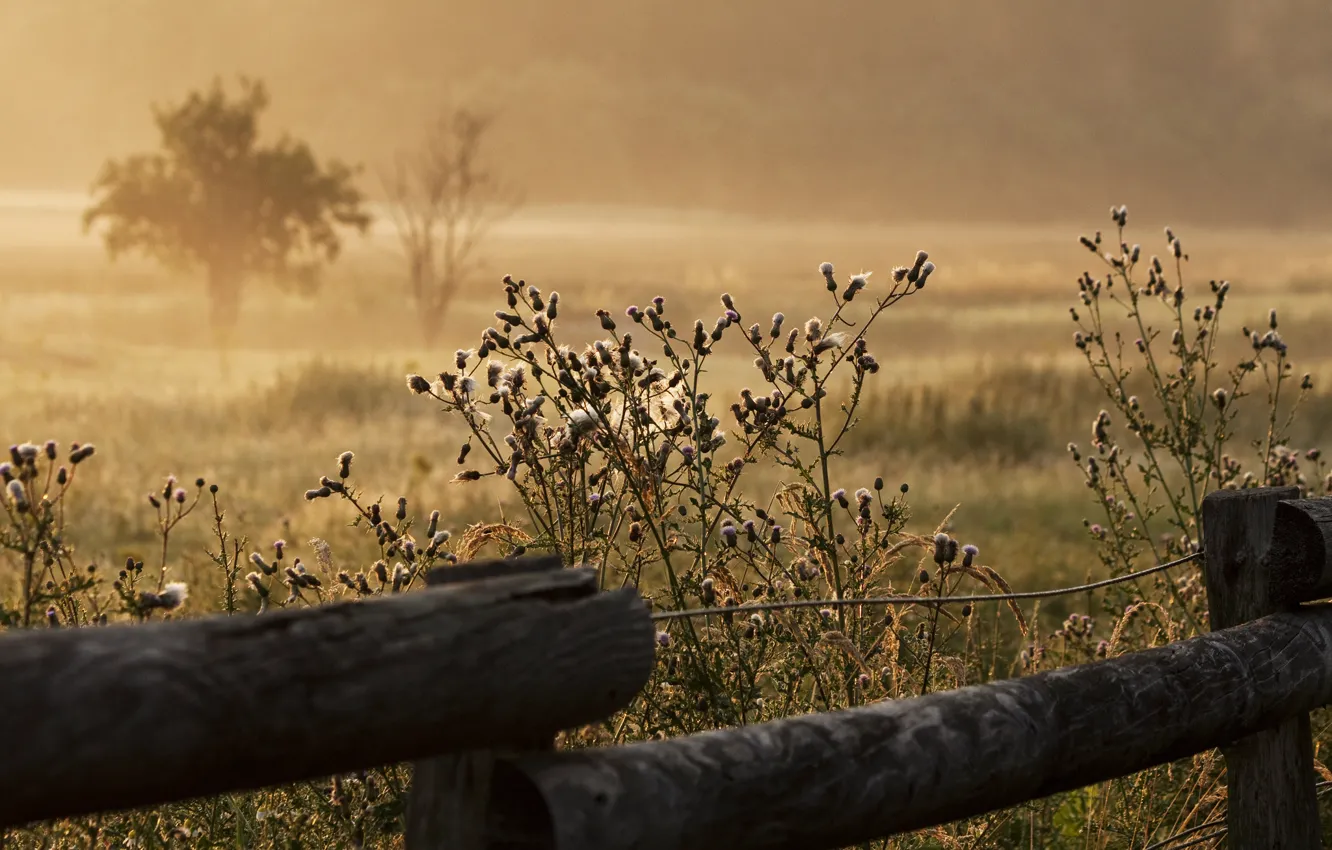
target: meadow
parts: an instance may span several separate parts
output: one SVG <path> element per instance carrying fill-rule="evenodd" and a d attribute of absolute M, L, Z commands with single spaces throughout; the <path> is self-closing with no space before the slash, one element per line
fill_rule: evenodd
<path fill-rule="evenodd" d="M 457 300 L 444 342 L 433 352 L 420 347 L 397 259 L 387 233 L 351 247 L 314 299 L 252 286 L 226 370 L 205 331 L 206 305 L 199 282 L 132 260 L 110 264 L 90 245 L 0 248 L 0 308 L 8 317 L 0 383 L 7 389 L 0 427 L 11 441 L 78 440 L 99 445 L 98 498 L 81 549 L 117 562 L 152 538 L 142 494 L 167 474 L 219 482 L 249 537 L 338 538 L 341 529 L 332 512 L 299 496 L 344 449 L 364 460 L 365 490 L 436 507 L 460 527 L 505 504 L 501 487 L 483 509 L 451 483 L 461 429 L 403 389 L 402 375 L 448 367 L 455 348 L 473 348 L 503 300 L 499 279 L 506 271 L 563 296 L 565 338 L 588 343 L 598 335 L 594 312 L 603 305 L 615 313 L 664 294 L 678 315 L 709 316 L 726 290 L 755 317 L 783 310 L 795 318 L 827 312 L 817 264 L 830 259 L 842 274 L 877 269 L 874 285 L 899 261 L 926 247 L 941 269 L 922 296 L 885 315 L 869 339 L 881 363 L 846 463 L 910 485 L 917 516 L 937 517 L 960 505 L 953 524 L 974 536 L 1025 585 L 1082 576 L 1086 559 L 1081 519 L 1091 508 L 1064 445 L 1083 439 L 1105 400 L 1072 342 L 1076 279 L 1093 259 L 1075 241 L 1079 228 L 967 228 L 923 225 L 906 230 L 737 224 L 608 226 L 512 227 L 488 251 L 494 271 Z M 1213 278 L 1233 281 L 1231 321 L 1261 325 L 1271 307 L 1282 313 L 1282 332 L 1306 372 L 1332 374 L 1332 342 L 1322 330 L 1332 316 L 1332 237 L 1233 232 L 1188 234 L 1194 285 Z M 705 379 L 732 394 L 748 381 L 749 357 L 723 349 Z M 1324 442 L 1326 425 L 1310 416 L 1296 437 L 1309 447 Z M 1150 242 L 1160 228 L 1134 224 L 1140 238 Z M 181 558 L 203 558 L 183 544 Z"/>
<path fill-rule="evenodd" d="M 1037 590 L 1103 577 L 1114 567 L 1090 522 L 1107 522 L 1081 466 L 1070 459 L 1069 442 L 1087 447 L 1099 410 L 1111 406 L 1075 344 L 1069 307 L 1082 308 L 1077 280 L 1085 271 L 1104 276 L 1102 261 L 1077 244 L 1078 232 L 1114 231 L 1102 212 L 1078 226 L 1023 227 L 766 225 L 731 219 L 518 223 L 499 233 L 487 250 L 492 271 L 459 297 L 437 350 L 421 348 L 391 240 L 382 232 L 350 248 L 313 299 L 251 285 L 233 350 L 223 356 L 210 346 L 200 283 L 137 261 L 110 263 L 90 244 L 0 245 L 0 312 L 6 319 L 0 362 L 0 431 L 10 443 L 84 442 L 98 447 L 69 498 L 76 560 L 116 568 L 130 558 L 156 563 L 163 546 L 148 495 L 169 475 L 217 484 L 230 528 L 261 552 L 278 538 L 313 562 L 311 539 L 327 541 L 334 569 L 360 570 L 381 556 L 381 545 L 355 526 L 338 499 L 303 498 L 345 451 L 355 452 L 356 485 L 364 495 L 441 512 L 440 526 L 455 532 L 503 517 L 520 526 L 525 506 L 503 477 L 459 485 L 457 455 L 470 434 L 459 418 L 405 387 L 404 376 L 451 370 L 456 349 L 472 349 L 504 303 L 503 273 L 560 294 L 560 338 L 579 347 L 605 335 L 594 312 L 603 306 L 626 327 L 625 309 L 663 295 L 681 329 L 697 315 L 710 325 L 726 291 L 750 323 L 784 311 L 793 327 L 830 310 L 818 263 L 832 261 L 839 280 L 872 268 L 866 292 L 875 298 L 892 285 L 891 269 L 926 248 L 938 268 L 923 289 L 885 311 L 865 338 L 881 369 L 866 377 L 857 422 L 830 463 L 831 480 L 849 492 L 882 476 L 891 492 L 906 484 L 911 516 L 900 531 L 929 538 L 939 531 L 977 547 L 1014 590 Z M 1289 447 L 1300 451 L 1332 444 L 1332 337 L 1332 237 L 1306 233 L 1178 229 L 1190 259 L 1183 265 L 1190 309 L 1208 303 L 1208 281 L 1231 282 L 1216 358 L 1226 364 L 1250 351 L 1240 325 L 1266 331 L 1274 309 L 1298 373 L 1309 373 L 1313 388 L 1289 431 Z M 1070 828 L 1068 819 L 1093 816 L 1066 804 L 1024 811 L 990 823 L 890 842 L 888 846 L 996 847 L 998 831 L 1024 846 L 1133 847 L 1201 819 L 1215 802 L 1216 772 L 1209 768 L 1162 825 L 1107 817 L 1092 832 Z M 171 576 L 190 585 L 189 614 L 220 609 L 223 585 L 206 551 L 213 529 L 205 510 L 173 528 L 166 554 Z M 757 377 L 745 347 L 718 345 L 698 386 L 728 401 Z M 1088 612 L 1085 596 L 1026 611 L 1040 633 L 1066 629 L 1069 615 Z M 1012 635 L 995 640 L 988 676 L 1019 673 L 1030 660 Z M 132 829 L 142 847 L 181 841 L 168 820 L 148 818 Z M 1134 222 L 1129 241 L 1166 256 L 1162 224 Z M 780 468 L 758 465 L 745 481 L 745 494 L 768 493 L 784 478 Z M 1235 420 L 1236 434 L 1261 440 L 1265 421 L 1247 414 Z M 192 809 L 190 829 L 216 847 L 227 843 Z M 50 846 L 51 834 L 35 830 L 12 835 L 13 846 Z M 17 594 L 18 571 L 9 570 L 0 598 Z M 256 831 L 233 847 L 278 840 Z M 1147 792 L 1126 780 L 1124 798 Z"/>

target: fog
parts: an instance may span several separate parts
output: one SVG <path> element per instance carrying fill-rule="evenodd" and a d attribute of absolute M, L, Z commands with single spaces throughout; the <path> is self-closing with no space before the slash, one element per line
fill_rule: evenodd
<path fill-rule="evenodd" d="M 786 219 L 890 222 L 929 221 L 1056 222 L 1120 202 L 1200 224 L 1321 225 L 1332 219 L 1332 5 L 1314 0 L 1129 0 L 1106 5 L 1034 0 L 1008 2 L 871 0 L 631 0 L 439 2 L 435 0 L 285 0 L 62 2 L 0 1 L 0 189 L 62 193 L 86 191 L 102 160 L 154 145 L 149 104 L 173 102 L 214 79 L 243 73 L 266 80 L 274 100 L 265 129 L 308 138 L 318 153 L 366 165 L 364 188 L 374 193 L 373 169 L 416 140 L 445 103 L 470 103 L 500 112 L 492 159 L 539 206 L 574 204 L 712 210 Z"/>

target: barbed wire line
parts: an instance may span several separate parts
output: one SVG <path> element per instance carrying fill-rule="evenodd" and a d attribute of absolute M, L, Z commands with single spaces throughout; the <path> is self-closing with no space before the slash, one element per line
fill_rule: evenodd
<path fill-rule="evenodd" d="M 734 606 L 715 606 L 704 608 L 657 612 L 652 613 L 653 621 L 660 621 L 726 614 L 762 612 L 811 607 L 840 607 L 860 605 L 901 605 L 905 604 L 934 605 L 1043 599 L 1086 592 L 1134 580 L 1202 558 L 1204 551 L 1200 550 L 1182 558 L 1121 576 L 1072 587 L 1036 591 L 990 594 L 951 596 L 890 596 L 830 599 L 803 599 L 764 603 L 747 603 Z"/>

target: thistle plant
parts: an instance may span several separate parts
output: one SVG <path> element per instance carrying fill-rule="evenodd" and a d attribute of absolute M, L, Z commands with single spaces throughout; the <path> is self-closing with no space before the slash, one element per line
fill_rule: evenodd
<path fill-rule="evenodd" d="M 40 446 L 29 442 L 10 447 L 10 461 L 0 463 L 0 480 L 4 481 L 3 520 L 0 524 L 0 547 L 18 567 L 19 603 L 11 608 L 0 597 L 0 627 L 29 627 L 37 623 L 39 615 L 50 628 L 107 624 L 109 615 L 126 615 L 143 621 L 155 611 L 171 612 L 184 604 L 189 592 L 184 582 L 167 582 L 169 537 L 173 528 L 192 510 L 174 477 L 169 476 L 160 496 L 153 492 L 148 499 L 157 511 L 157 529 L 161 542 L 161 567 L 155 590 L 138 590 L 144 562 L 131 557 L 107 590 L 99 576 L 98 565 L 76 566 L 74 547 L 69 538 L 71 518 L 68 507 L 78 468 L 96 454 L 93 444 L 72 443 L 63 463 L 60 459 L 60 446 L 53 439 Z"/>
<path fill-rule="evenodd" d="M 216 545 L 216 550 L 206 549 L 209 560 L 222 572 L 222 611 L 231 616 L 239 611 L 238 589 L 244 561 L 244 551 L 248 542 L 247 538 L 234 536 L 227 527 L 225 521 L 225 513 L 218 498 L 219 488 L 215 483 L 208 486 L 213 515 L 212 530 Z"/>
<path fill-rule="evenodd" d="M 881 369 L 866 334 L 886 311 L 922 290 L 936 268 L 922 250 L 911 265 L 894 268 L 887 286 L 876 292 L 866 271 L 840 282 L 830 262 L 817 270 L 827 292 L 828 316 L 791 324 L 781 312 L 761 322 L 746 321 L 735 298 L 723 292 L 717 318 L 676 324 L 663 296 L 625 310 L 621 319 L 604 309 L 595 312 L 603 337 L 578 347 L 559 336 L 560 296 L 506 275 L 502 282 L 505 303 L 473 349 L 456 351 L 452 366 L 433 379 L 409 374 L 406 386 L 464 422 L 468 435 L 457 456 L 460 485 L 491 478 L 507 480 L 524 508 L 522 547 L 558 552 L 567 563 L 596 565 L 602 587 L 635 586 L 657 610 L 716 609 L 707 618 L 676 618 L 658 639 L 666 660 L 654 687 L 618 726 L 615 737 L 739 724 L 805 707 L 834 708 L 892 693 L 922 692 L 930 687 L 933 653 L 968 622 L 931 606 L 893 611 L 837 603 L 895 592 L 895 587 L 944 596 L 968 579 L 998 590 L 1007 584 L 945 534 L 911 535 L 905 484 L 886 495 L 882 477 L 853 490 L 836 486 L 834 462 L 859 413 L 867 381 Z M 756 381 L 722 402 L 704 387 L 710 364 L 725 344 L 739 345 L 753 363 Z M 746 605 L 828 597 L 830 605 L 814 619 L 783 611 L 745 613 Z M 746 485 L 748 472 L 766 460 L 789 477 L 768 494 Z M 894 569 L 912 550 L 921 554 L 920 568 Z M 831 392 L 845 388 L 842 402 L 833 402 Z M 902 641 L 912 643 L 904 666 Z"/>
<path fill-rule="evenodd" d="M 1104 519 L 1086 525 L 1112 575 L 1128 572 L 1145 556 L 1158 564 L 1201 549 L 1201 501 L 1210 489 L 1297 485 L 1305 494 L 1331 488 L 1317 448 L 1302 453 L 1286 444 L 1290 427 L 1314 384 L 1309 374 L 1297 378 L 1273 309 L 1260 330 L 1243 327 L 1243 349 L 1232 367 L 1222 368 L 1221 320 L 1231 288 L 1229 281 L 1209 281 L 1201 302 L 1190 305 L 1185 277 L 1188 256 L 1174 230 L 1165 227 L 1165 256 L 1146 256 L 1140 245 L 1126 242 L 1127 207 L 1111 208 L 1115 236 L 1112 244 L 1100 232 L 1079 241 L 1100 260 L 1102 278 L 1085 272 L 1078 282 L 1080 305 L 1069 309 L 1078 329 L 1073 338 L 1109 402 L 1093 421 L 1088 451 L 1071 442 L 1067 449 L 1099 503 Z M 1175 610 L 1196 630 L 1206 605 L 1196 567 L 1179 579 L 1162 574 Z"/>
<path fill-rule="evenodd" d="M 315 552 L 318 566 L 345 591 L 357 598 L 406 591 L 423 582 L 425 574 L 434 567 L 459 562 L 459 553 L 450 549 L 451 532 L 440 527 L 441 513 L 437 510 L 431 512 L 420 540 L 411 531 L 416 521 L 410 515 L 408 498 L 399 497 L 391 514 L 382 508 L 382 499 L 370 503 L 351 481 L 354 452 L 344 451 L 338 457 L 337 477 L 321 476 L 318 487 L 306 491 L 305 498 L 310 501 L 337 496 L 355 512 L 352 525 L 364 529 L 375 537 L 379 556 L 367 571 L 350 572 L 334 568 L 331 547 L 321 538 L 309 541 Z M 301 588 L 311 588 L 320 596 L 321 581 L 297 560 L 293 565 L 282 570 L 289 594 L 283 605 L 306 599 Z M 271 596 L 263 577 L 275 575 L 281 565 L 285 541 L 274 543 L 275 561 L 271 566 L 257 552 L 250 557 L 260 571 L 246 577 L 265 602 Z M 508 529 L 501 524 L 489 524 L 472 529 L 463 539 L 461 549 L 464 559 L 468 558 L 499 533 Z M 509 554 L 523 554 L 520 547 Z"/>
<path fill-rule="evenodd" d="M 196 479 L 194 495 L 192 499 L 184 488 L 179 486 L 175 475 L 168 475 L 160 492 L 150 492 L 147 496 L 147 500 L 156 513 L 157 534 L 161 541 L 159 574 L 157 584 L 157 592 L 161 592 L 165 586 L 168 566 L 168 555 L 171 532 L 197 507 L 202 497 L 206 483 L 202 478 Z"/>
<path fill-rule="evenodd" d="M 90 600 L 95 584 L 95 568 L 81 569 L 74 564 L 72 548 L 66 540 L 66 504 L 78 467 L 96 453 L 93 444 L 72 444 L 64 462 L 59 462 L 60 447 L 54 440 L 39 446 L 30 442 L 9 447 L 9 461 L 0 462 L 0 480 L 5 488 L 3 495 L 4 522 L 0 526 L 0 548 L 18 562 L 20 587 L 18 605 L 10 609 L 0 597 L 0 626 L 32 626 L 36 617 L 43 612 L 49 625 L 83 622 L 100 615 L 96 604 L 82 604 L 79 599 Z"/>

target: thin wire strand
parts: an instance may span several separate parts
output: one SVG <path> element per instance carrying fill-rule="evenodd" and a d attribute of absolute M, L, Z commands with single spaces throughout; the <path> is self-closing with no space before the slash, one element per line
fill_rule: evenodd
<path fill-rule="evenodd" d="M 1166 838 L 1146 846 L 1142 850 L 1162 850 L 1183 839 L 1201 832 L 1220 829 L 1217 833 L 1210 833 L 1207 838 L 1216 837 L 1225 832 L 1226 826 L 1225 816 L 1209 820 L 1190 828 L 1182 830 Z M 1175 845 L 1179 847 L 1188 845 Z"/>
<path fill-rule="evenodd" d="M 652 619 L 657 621 L 740 612 L 749 613 L 811 607 L 833 607 L 853 605 L 891 605 L 910 604 L 933 605 L 1040 599 L 1080 593 L 1135 580 L 1200 558 L 1204 554 L 1201 550 L 1185 557 L 1122 576 L 1077 586 L 1039 591 L 942 597 L 902 596 L 829 599 L 806 599 L 777 602 L 659 612 L 652 613 Z"/>
<path fill-rule="evenodd" d="M 1190 828 L 1181 831 L 1169 837 L 1144 847 L 1143 850 L 1163 850 L 1168 847 L 1172 850 L 1176 850 L 1219 837 L 1226 832 L 1227 818 L 1223 816 L 1209 820 Z M 1320 796 L 1332 790 L 1332 781 L 1324 780 L 1315 784 L 1316 794 Z M 1199 838 L 1187 842 L 1183 844 L 1172 844 L 1179 840 L 1207 830 L 1217 830 Z"/>
<path fill-rule="evenodd" d="M 1184 850 L 1184 848 L 1197 846 L 1201 844 L 1219 839 L 1226 835 L 1228 830 L 1225 826 L 1221 826 L 1212 831 L 1198 836 L 1182 843 L 1172 845 L 1170 850 Z"/>

